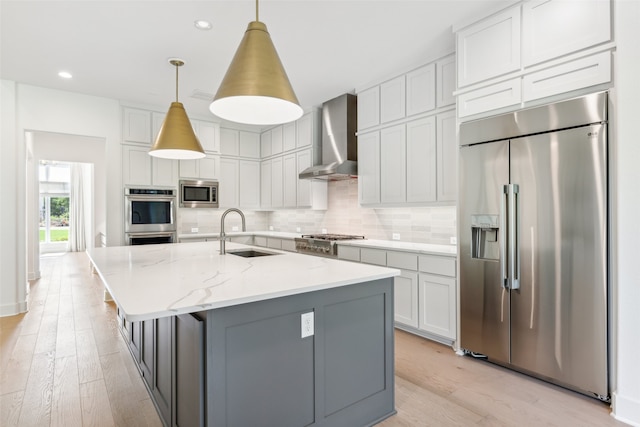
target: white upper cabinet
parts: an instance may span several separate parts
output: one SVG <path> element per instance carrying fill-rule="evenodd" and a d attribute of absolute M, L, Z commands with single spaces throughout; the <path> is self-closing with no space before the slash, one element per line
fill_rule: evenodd
<path fill-rule="evenodd" d="M 358 136 L 358 187 L 360 204 L 364 205 L 380 203 L 380 133 L 377 131 Z"/>
<path fill-rule="evenodd" d="M 282 125 L 283 133 L 282 131 L 283 137 L 283 151 L 288 151 L 292 150 L 296 148 L 296 122 L 292 122 Z"/>
<path fill-rule="evenodd" d="M 176 187 L 178 183 L 178 160 L 173 160 L 153 157 L 148 154 L 149 148 L 137 145 L 130 145 L 122 144 L 123 176 L 123 185 L 147 185 Z"/>
<path fill-rule="evenodd" d="M 452 55 L 442 60 L 441 60 L 436 63 L 436 71 L 438 84 L 437 85 L 436 104 L 438 108 L 453 105 L 455 105 L 455 97 L 453 94 L 456 89 L 456 68 L 455 55 Z"/>
<path fill-rule="evenodd" d="M 239 131 L 239 156 L 244 157 L 259 159 L 260 157 L 260 136 L 258 133 L 243 131 Z"/>
<path fill-rule="evenodd" d="M 407 123 L 407 131 L 406 140 L 407 150 L 406 155 L 407 163 L 406 170 L 407 192 L 407 202 L 431 202 L 436 201 L 436 176 L 435 172 L 437 167 L 436 162 L 436 118 L 432 116 Z"/>
<path fill-rule="evenodd" d="M 435 64 L 430 64 L 410 72 L 406 74 L 406 115 L 410 116 L 432 110 L 436 107 L 436 68 Z"/>
<path fill-rule="evenodd" d="M 151 142 L 151 112 L 149 111 L 134 109 L 125 107 L 123 110 L 123 140 L 131 142 L 145 143 L 150 144 Z"/>
<path fill-rule="evenodd" d="M 365 129 L 376 126 L 380 123 L 380 90 L 378 85 L 358 93 L 358 130 Z"/>
<path fill-rule="evenodd" d="M 529 66 L 587 48 L 611 40 L 611 6 L 609 1 L 595 0 L 535 0 L 523 3 L 523 66 Z"/>
<path fill-rule="evenodd" d="M 197 120 L 191 120 L 192 125 L 197 136 L 205 152 L 214 153 L 220 153 L 220 128 L 218 124 L 214 123 Z"/>
<path fill-rule="evenodd" d="M 380 157 L 382 160 L 380 163 L 380 199 L 382 203 L 402 203 L 406 201 L 406 133 L 405 124 L 395 126 L 386 128 L 380 131 Z"/>
<path fill-rule="evenodd" d="M 283 156 L 283 206 L 286 208 L 295 208 L 297 205 L 297 189 L 298 175 L 296 163 L 296 154 L 294 153 Z"/>
<path fill-rule="evenodd" d="M 220 150 L 222 155 L 234 156 L 238 156 L 240 149 L 239 132 L 236 130 L 224 128 L 220 128 Z"/>
<path fill-rule="evenodd" d="M 405 76 L 402 75 L 380 85 L 380 122 L 384 123 L 404 118 L 405 116 L 406 97 L 405 86 Z"/>
<path fill-rule="evenodd" d="M 457 198 L 457 168 L 458 146 L 456 135 L 457 125 L 455 111 L 451 111 L 436 115 L 437 123 L 436 122 L 437 133 L 437 201 L 455 201 Z"/>
<path fill-rule="evenodd" d="M 463 87 L 515 71 L 520 70 L 520 37 L 521 27 L 519 7 L 514 7 L 463 29 L 457 33 L 458 86 Z"/>
<path fill-rule="evenodd" d="M 278 126 L 271 130 L 271 155 L 277 155 L 283 152 L 283 130 L 282 126 Z"/>
<path fill-rule="evenodd" d="M 261 155 L 262 158 L 268 157 L 272 155 L 272 133 L 269 129 L 269 131 L 262 132 L 260 137 Z"/>
<path fill-rule="evenodd" d="M 271 173 L 272 171 L 271 180 L 272 187 L 271 192 L 271 208 L 281 208 L 284 206 L 283 203 L 283 156 L 272 158 L 271 163 Z"/>
<path fill-rule="evenodd" d="M 296 125 L 296 147 L 299 148 L 308 147 L 312 145 L 313 141 L 313 136 L 314 128 L 313 117 L 312 113 L 305 113 L 301 118 L 297 120 Z"/>
<path fill-rule="evenodd" d="M 220 160 L 220 172 L 219 207 L 224 208 L 239 207 L 239 161 L 235 159 L 226 159 L 224 158 Z"/>
<path fill-rule="evenodd" d="M 260 174 L 261 172 L 260 181 L 260 187 L 261 207 L 266 208 L 272 208 L 272 169 L 271 160 L 263 160 L 261 163 Z"/>
<path fill-rule="evenodd" d="M 260 180 L 261 175 L 260 168 L 260 162 L 251 160 L 239 160 L 239 206 L 243 208 L 258 208 L 260 205 L 260 195 L 261 191 Z"/>
<path fill-rule="evenodd" d="M 159 158 L 152 158 L 152 185 L 177 187 L 178 183 L 178 160 Z"/>
<path fill-rule="evenodd" d="M 180 178 L 211 179 L 218 179 L 220 172 L 220 160 L 219 156 L 211 155 L 207 155 L 203 158 L 195 159 L 179 160 L 179 174 Z"/>

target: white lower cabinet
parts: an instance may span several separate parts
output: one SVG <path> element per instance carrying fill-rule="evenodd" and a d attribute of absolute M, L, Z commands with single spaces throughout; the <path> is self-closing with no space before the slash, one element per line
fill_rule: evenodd
<path fill-rule="evenodd" d="M 402 270 L 401 275 L 394 278 L 394 317 L 395 321 L 418 329 L 418 274 L 414 272 Z"/>
<path fill-rule="evenodd" d="M 455 278 L 420 273 L 418 276 L 419 284 L 418 288 L 419 304 L 418 303 L 419 321 L 418 328 L 431 333 L 454 340 L 456 339 L 456 282 Z"/>
<path fill-rule="evenodd" d="M 390 251 L 383 249 L 342 245 L 338 245 L 338 259 L 385 266 L 400 269 L 401 275 L 394 277 L 394 318 L 396 327 L 443 343 L 452 344 L 457 338 L 456 262 L 455 256 L 431 255 L 400 251 Z"/>

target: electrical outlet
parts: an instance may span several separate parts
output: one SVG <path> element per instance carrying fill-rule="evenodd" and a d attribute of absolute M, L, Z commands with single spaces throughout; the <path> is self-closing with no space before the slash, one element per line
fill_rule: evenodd
<path fill-rule="evenodd" d="M 321 233 L 323 234 L 327 234 L 327 230 L 326 228 L 322 228 Z"/>
<path fill-rule="evenodd" d="M 232 226 L 232 231 L 237 231 L 239 230 L 238 226 Z"/>
<path fill-rule="evenodd" d="M 198 228 L 196 227 L 192 227 L 191 230 L 192 233 L 196 233 L 198 232 Z"/>
<path fill-rule="evenodd" d="M 296 227 L 296 232 L 299 232 L 297 233 L 301 232 L 301 228 L 300 227 Z"/>
<path fill-rule="evenodd" d="M 274 228 L 271 224 L 269 227 L 270 232 L 271 231 L 275 230 L 274 229 Z"/>
<path fill-rule="evenodd" d="M 392 233 L 392 239 L 395 240 L 400 240 L 400 234 L 398 233 Z"/>
<path fill-rule="evenodd" d="M 301 338 L 303 338 L 314 335 L 314 311 L 301 314 Z"/>
<path fill-rule="evenodd" d="M 457 244 L 457 237 L 450 237 L 450 244 L 454 245 Z"/>

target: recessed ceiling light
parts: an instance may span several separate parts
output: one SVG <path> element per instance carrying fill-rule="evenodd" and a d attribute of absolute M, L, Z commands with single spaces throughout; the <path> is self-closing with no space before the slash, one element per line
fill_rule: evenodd
<path fill-rule="evenodd" d="M 213 27 L 212 26 L 211 22 L 204 20 L 198 20 L 194 21 L 194 24 L 197 29 L 204 30 L 209 30 Z"/>
<path fill-rule="evenodd" d="M 66 79 L 70 79 L 72 78 L 72 74 L 66 71 L 60 71 L 58 74 L 59 77 Z"/>

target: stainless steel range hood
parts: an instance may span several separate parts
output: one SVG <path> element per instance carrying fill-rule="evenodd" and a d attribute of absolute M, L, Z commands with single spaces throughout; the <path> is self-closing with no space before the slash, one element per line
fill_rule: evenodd
<path fill-rule="evenodd" d="M 305 169 L 298 176 L 302 179 L 343 180 L 357 177 L 357 96 L 352 94 L 345 94 L 324 103 L 322 107 L 322 164 Z"/>

